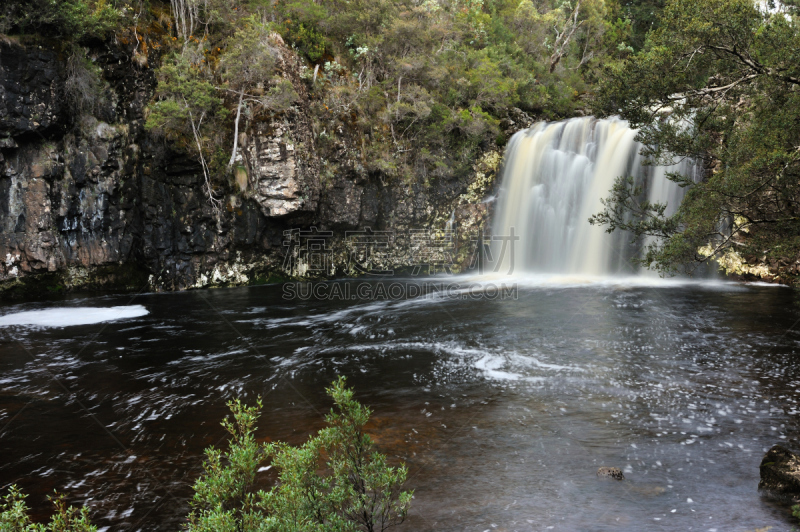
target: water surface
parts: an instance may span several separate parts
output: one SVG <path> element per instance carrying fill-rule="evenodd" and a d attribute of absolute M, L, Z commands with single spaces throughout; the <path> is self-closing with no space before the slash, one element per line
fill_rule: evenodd
<path fill-rule="evenodd" d="M 144 309 L 116 321 L 59 327 L 16 324 L 0 328 L 0 486 L 20 484 L 39 516 L 47 509 L 45 496 L 54 489 L 69 493 L 71 502 L 89 504 L 95 523 L 113 530 L 177 530 L 183 521 L 205 447 L 225 442 L 220 422 L 230 397 L 265 398 L 258 437 L 299 443 L 319 427 L 330 404 L 322 389 L 338 374 L 346 375 L 360 399 L 376 411 L 370 430 L 386 454 L 409 465 L 409 486 L 417 491 L 405 530 L 634 530 L 789 530 L 788 512 L 757 494 L 758 465 L 764 452 L 776 442 L 797 448 L 800 374 L 797 359 L 800 311 L 795 294 L 786 288 L 724 284 L 543 278 L 520 281 L 517 299 L 469 299 L 435 296 L 403 301 L 284 301 L 280 285 L 132 296 L 72 297 L 59 301 L 3 305 L 0 317 L 28 311 L 141 305 Z M 599 466 L 620 466 L 627 481 L 599 481 L 594 474 Z"/>

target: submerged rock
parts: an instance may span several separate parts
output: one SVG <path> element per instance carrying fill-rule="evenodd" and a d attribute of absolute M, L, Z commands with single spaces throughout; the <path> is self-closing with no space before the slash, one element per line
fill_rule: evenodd
<path fill-rule="evenodd" d="M 779 445 L 774 445 L 765 455 L 760 465 L 760 480 L 758 489 L 773 497 L 794 502 L 800 502 L 800 456 Z"/>
<path fill-rule="evenodd" d="M 625 478 L 622 471 L 618 468 L 614 467 L 600 467 L 597 471 L 597 476 L 600 478 L 612 479 L 621 481 Z"/>
<path fill-rule="evenodd" d="M 632 485 L 628 487 L 629 491 L 643 497 L 651 498 L 663 495 L 667 491 L 663 486 L 652 484 L 645 484 L 643 485 Z"/>

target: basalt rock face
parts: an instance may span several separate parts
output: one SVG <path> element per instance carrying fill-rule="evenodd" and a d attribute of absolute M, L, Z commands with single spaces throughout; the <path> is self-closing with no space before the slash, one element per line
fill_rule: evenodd
<path fill-rule="evenodd" d="M 105 275 L 105 267 L 122 265 L 133 257 L 139 213 L 132 207 L 137 191 L 134 175 L 140 152 L 137 140 L 142 134 L 142 114 L 149 78 L 123 66 L 125 56 L 107 49 L 97 50 L 94 59 L 106 67 L 104 71 L 109 90 L 92 115 L 73 112 L 67 101 L 65 90 L 66 71 L 61 52 L 4 42 L 0 47 L 0 138 L 0 201 L 0 280 L 11 286 L 16 281 L 47 273 L 47 282 L 85 284 L 91 271 Z"/>
<path fill-rule="evenodd" d="M 58 126 L 62 116 L 62 98 L 63 73 L 58 67 L 57 54 L 52 51 L 37 49 L 25 49 L 6 44 L 0 44 L 2 48 L 2 63 L 0 63 L 0 99 L 4 103 L 0 110 L 0 147 L 7 148 L 15 147 L 14 137 L 36 133 L 40 134 Z"/>
<path fill-rule="evenodd" d="M 290 265 L 292 230 L 324 232 L 330 260 L 318 274 L 353 273 L 347 231 L 393 231 L 391 247 L 384 247 L 382 262 L 373 266 L 384 269 L 413 264 L 416 257 L 409 230 L 442 226 L 451 218 L 478 231 L 488 212 L 474 193 L 467 199 L 471 176 L 460 176 L 429 189 L 417 184 L 385 185 L 379 176 L 367 174 L 347 140 L 340 140 L 341 156 L 350 161 L 339 174 L 321 179 L 322 162 L 315 156 L 315 139 L 303 84 L 296 73 L 297 60 L 287 48 L 282 63 L 285 77 L 293 83 L 302 101 L 285 113 L 250 125 L 240 134 L 235 181 L 229 184 L 219 213 L 210 208 L 203 190 L 204 179 L 200 164 L 189 155 L 176 153 L 144 129 L 145 108 L 157 84 L 151 66 L 158 60 L 132 62 L 130 53 L 108 44 L 96 44 L 88 50 L 88 58 L 101 69 L 106 88 L 100 102 L 92 110 L 76 109 L 67 96 L 65 86 L 67 74 L 65 52 L 0 41 L 0 287 L 6 294 L 10 288 L 26 289 L 44 284 L 48 288 L 181 289 L 218 284 L 244 284 L 277 271 L 299 275 L 309 270 Z M 476 175 L 491 182 L 494 170 L 476 170 Z M 466 252 L 453 259 L 466 262 Z"/>
<path fill-rule="evenodd" d="M 0 232 L 0 280 L 9 286 L 40 277 L 56 287 L 90 285 L 144 289 L 151 274 L 154 287 L 177 288 L 192 286 L 205 271 L 222 276 L 236 276 L 217 263 L 229 261 L 234 243 L 253 243 L 261 220 L 247 205 L 220 217 L 219 224 L 201 194 L 201 173 L 198 164 L 172 154 L 144 132 L 144 109 L 154 86 L 153 72 L 137 68 L 124 51 L 103 47 L 92 50 L 90 57 L 101 68 L 106 86 L 102 105 L 88 112 L 70 107 L 65 90 L 66 67 L 61 53 L 6 43 L 0 45 Z"/>

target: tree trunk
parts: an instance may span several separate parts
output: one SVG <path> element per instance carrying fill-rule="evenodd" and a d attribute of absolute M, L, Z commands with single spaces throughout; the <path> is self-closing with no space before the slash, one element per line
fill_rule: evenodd
<path fill-rule="evenodd" d="M 240 117 L 243 104 L 243 99 L 244 93 L 240 91 L 239 96 L 239 101 L 237 107 L 237 111 L 235 120 L 234 139 L 232 153 L 228 165 L 229 168 L 233 166 L 235 160 L 238 147 L 239 125 Z"/>
<path fill-rule="evenodd" d="M 554 43 L 554 51 L 550 58 L 550 65 L 549 72 L 553 73 L 556 67 L 562 58 L 571 39 L 578 28 L 583 22 L 578 22 L 579 11 L 581 6 L 581 1 L 578 0 L 574 9 L 567 19 L 564 27 L 561 33 L 557 33 L 556 39 Z"/>

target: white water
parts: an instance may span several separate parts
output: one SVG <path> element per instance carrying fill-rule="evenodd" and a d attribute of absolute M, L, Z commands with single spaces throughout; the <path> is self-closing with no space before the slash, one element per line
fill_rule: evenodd
<path fill-rule="evenodd" d="M 11 313 L 0 317 L 0 327 L 13 326 L 56 327 L 62 327 L 80 325 L 86 325 L 139 317 L 149 314 L 147 309 L 141 305 L 129 305 L 103 308 L 99 307 L 86 307 L 58 308 Z"/>
<path fill-rule="evenodd" d="M 667 167 L 644 166 L 640 153 L 642 145 L 634 140 L 637 132 L 620 119 L 598 119 L 587 117 L 552 123 L 539 123 L 513 136 L 506 153 L 493 233 L 497 237 L 516 235 L 520 238 L 513 246 L 513 257 L 509 247 L 504 251 L 499 241 L 493 243 L 492 250 L 497 272 L 518 274 L 524 272 L 568 274 L 599 276 L 614 274 L 637 274 L 640 270 L 630 262 L 647 242 L 632 243 L 630 235 L 622 232 L 606 233 L 605 228 L 589 225 L 589 217 L 604 210 L 600 200 L 608 195 L 618 176 L 633 176 L 637 185 L 644 186 L 649 202 L 667 203 L 666 215 L 674 214 L 682 199 L 685 190 L 666 178 L 667 172 L 689 173 L 694 171 L 693 165 L 686 161 Z"/>

